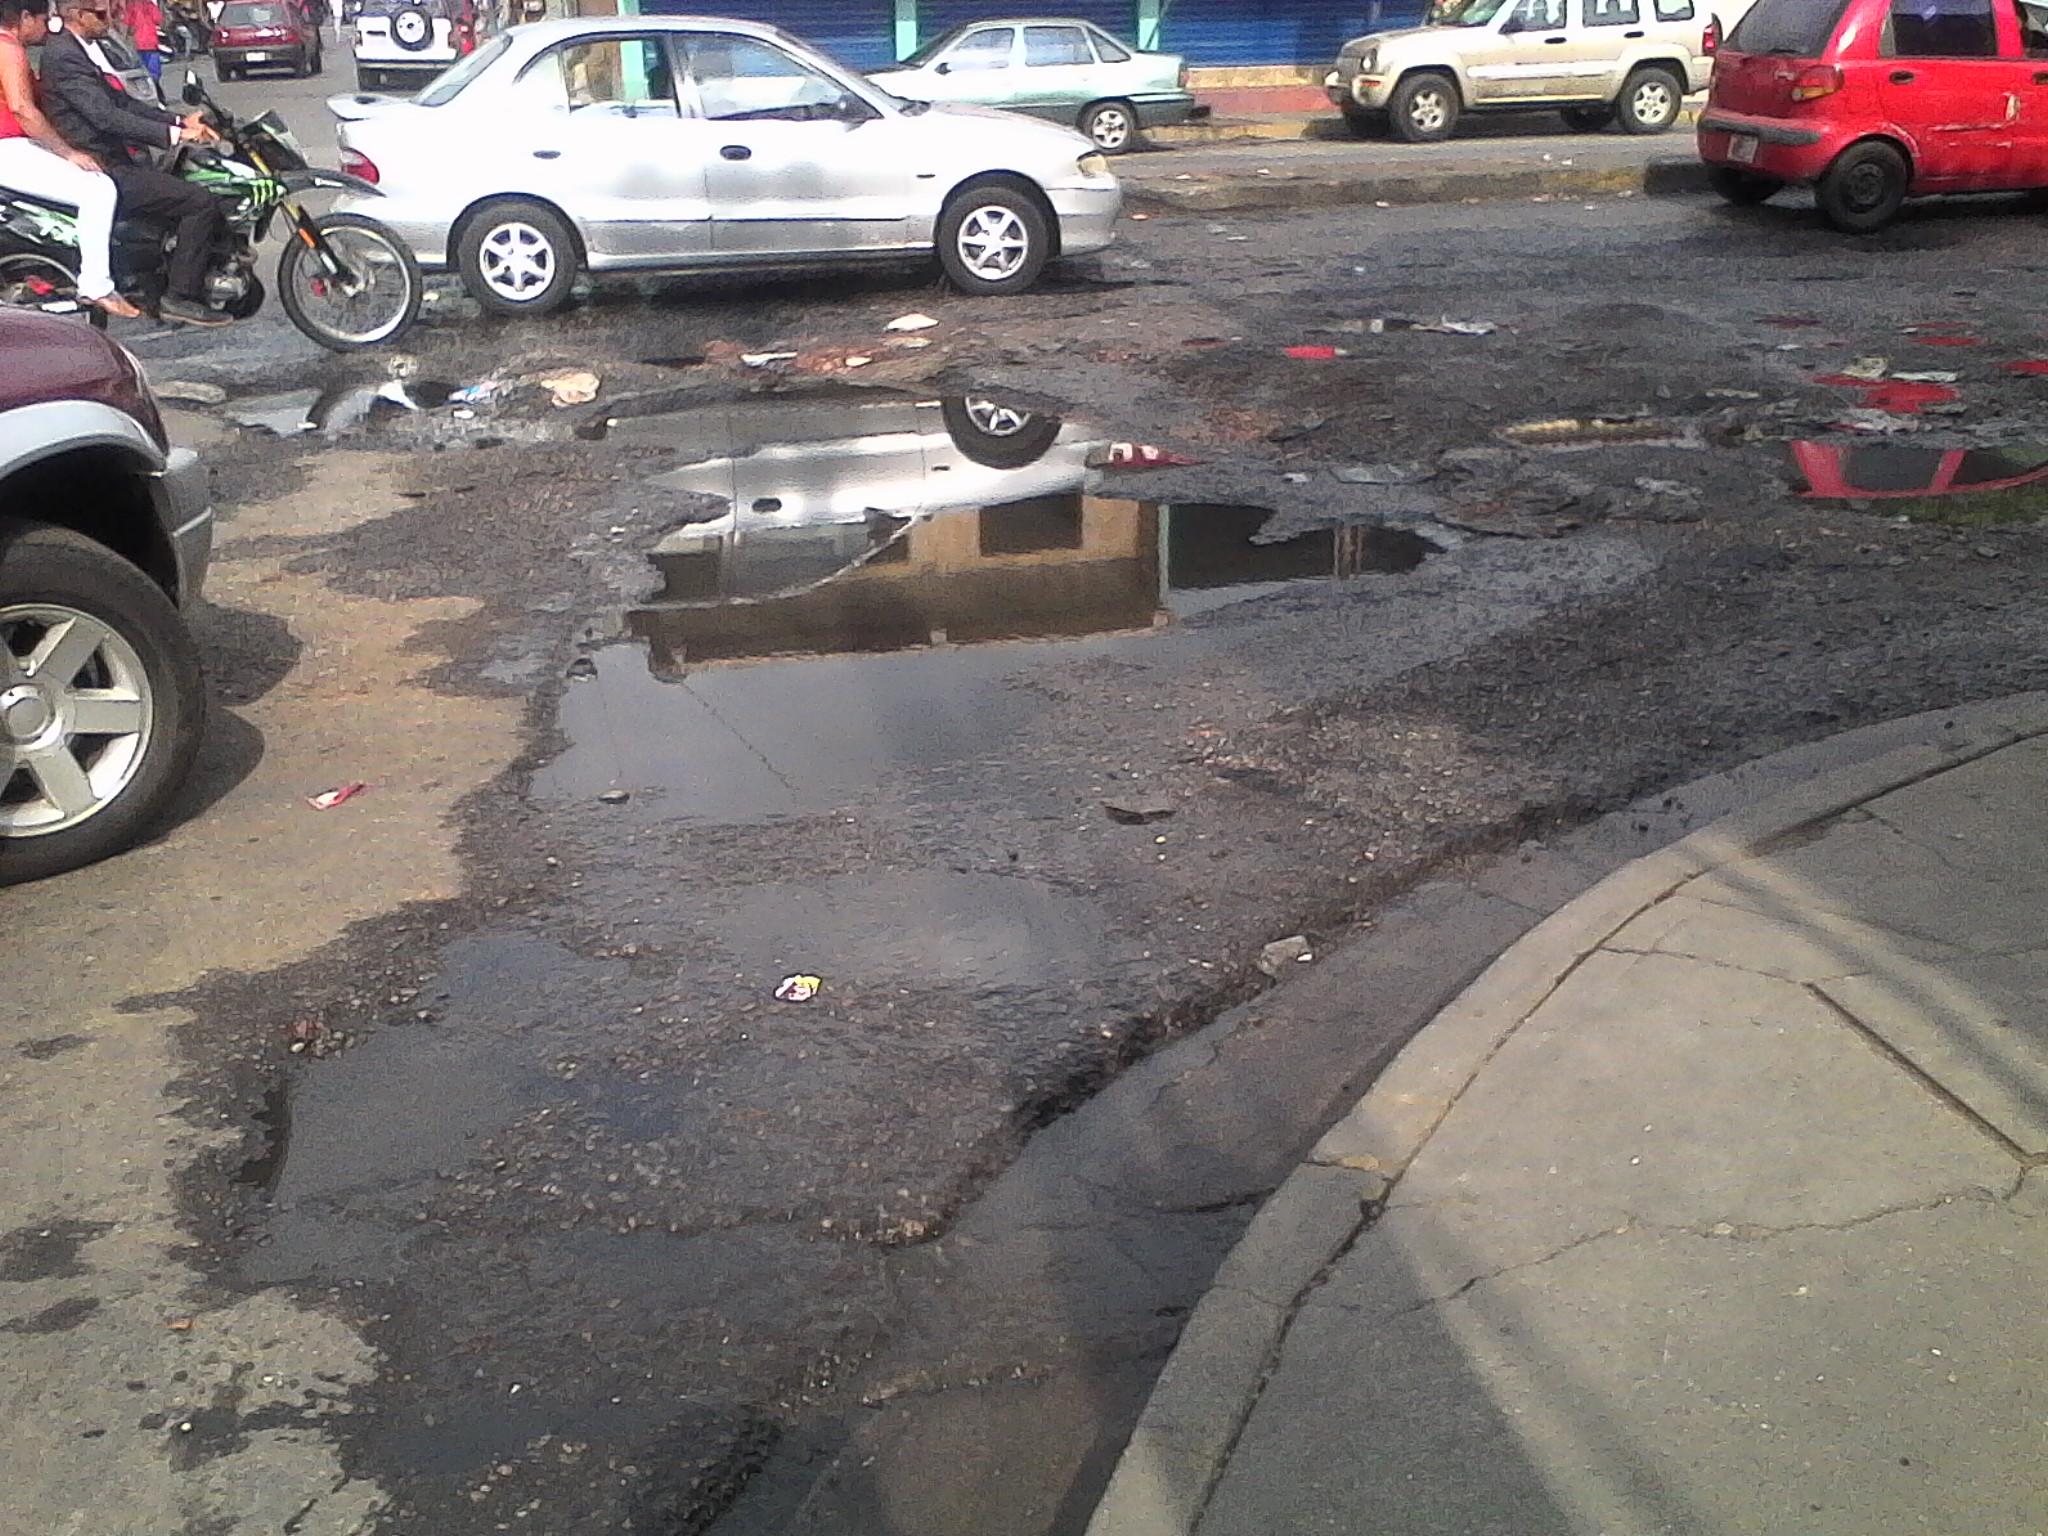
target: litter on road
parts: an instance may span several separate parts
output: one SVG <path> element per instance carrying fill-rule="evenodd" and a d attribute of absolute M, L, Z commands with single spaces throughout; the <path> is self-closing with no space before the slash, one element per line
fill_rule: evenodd
<path fill-rule="evenodd" d="M 762 368 L 777 362 L 793 360 L 800 354 L 794 352 L 761 352 L 740 354 L 740 360 L 744 365 L 754 368 Z"/>
<path fill-rule="evenodd" d="M 1284 352 L 1286 356 L 1299 360 L 1332 360 L 1349 354 L 1342 349 L 1333 346 L 1312 344 L 1285 347 Z"/>
<path fill-rule="evenodd" d="M 773 994 L 777 1000 L 793 1003 L 807 1002 L 816 996 L 822 988 L 822 978 L 807 974 L 796 974 L 785 977 L 776 988 Z"/>
<path fill-rule="evenodd" d="M 558 407 L 565 407 L 592 402 L 597 395 L 600 381 L 595 373 L 585 370 L 576 370 L 537 378 L 531 382 L 549 391 L 554 405 Z"/>
<path fill-rule="evenodd" d="M 912 332 L 932 328 L 940 322 L 924 313 L 912 312 L 895 318 L 885 324 L 884 330 L 894 332 Z"/>
<path fill-rule="evenodd" d="M 353 781 L 322 791 L 308 797 L 306 802 L 311 808 L 322 811 L 334 808 L 364 792 L 368 786 L 364 781 Z"/>
<path fill-rule="evenodd" d="M 1258 969 L 1267 976 L 1277 979 L 1289 963 L 1310 963 L 1314 958 L 1312 947 L 1304 935 L 1295 935 L 1266 944 L 1262 949 L 1256 964 Z"/>

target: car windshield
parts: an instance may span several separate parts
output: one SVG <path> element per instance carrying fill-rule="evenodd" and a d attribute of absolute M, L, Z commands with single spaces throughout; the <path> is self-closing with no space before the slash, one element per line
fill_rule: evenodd
<path fill-rule="evenodd" d="M 1454 4 L 1441 15 L 1439 25 L 1458 27 L 1478 27 L 1490 24 L 1509 0 L 1464 0 L 1463 4 Z"/>
<path fill-rule="evenodd" d="M 1847 0 L 1757 0 L 1728 38 L 1727 46 L 1737 52 L 1816 59 L 1824 50 L 1846 8 Z"/>
<path fill-rule="evenodd" d="M 413 100 L 419 105 L 435 107 L 450 101 L 510 47 L 511 37 L 500 33 L 439 75 L 418 93 Z"/>
<path fill-rule="evenodd" d="M 285 8 L 279 4 L 231 3 L 223 7 L 217 24 L 224 27 L 273 27 L 287 24 Z"/>

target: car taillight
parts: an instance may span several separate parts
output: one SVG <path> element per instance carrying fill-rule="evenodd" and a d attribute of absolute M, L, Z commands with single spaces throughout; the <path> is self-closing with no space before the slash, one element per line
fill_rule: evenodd
<path fill-rule="evenodd" d="M 379 169 L 373 161 L 358 151 L 344 148 L 340 156 L 340 169 L 345 173 L 372 184 L 380 184 L 381 177 Z"/>
<path fill-rule="evenodd" d="M 475 49 L 475 38 L 472 24 L 466 20 L 457 20 L 454 26 L 454 43 L 459 54 L 467 55 Z"/>
<path fill-rule="evenodd" d="M 1721 32 L 1717 18 L 1711 18 L 1703 31 L 1700 48 L 1703 55 L 1711 56 L 1716 53 L 1721 41 Z"/>
<path fill-rule="evenodd" d="M 1822 98 L 1840 91 L 1845 84 L 1841 70 L 1831 65 L 1814 65 L 1806 68 L 1793 80 L 1789 95 L 1794 102 L 1806 102 Z"/>

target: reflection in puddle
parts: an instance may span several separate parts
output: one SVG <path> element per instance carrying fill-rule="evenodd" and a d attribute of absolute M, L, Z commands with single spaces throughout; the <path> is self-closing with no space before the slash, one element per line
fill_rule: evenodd
<path fill-rule="evenodd" d="M 1257 542 L 1271 512 L 1256 507 L 1152 503 L 1094 494 L 1105 436 L 1085 425 L 977 399 L 903 400 L 756 406 L 620 425 L 614 432 L 676 450 L 686 463 L 651 480 L 653 490 L 725 509 L 668 533 L 651 552 L 661 589 L 631 614 L 632 631 L 649 642 L 652 668 L 672 675 L 695 663 L 761 656 L 886 651 L 929 645 L 1084 636 L 1153 626 L 1277 582 L 1410 569 L 1434 546 L 1415 533 L 1372 526 L 1322 530 L 1279 542 Z"/>
<path fill-rule="evenodd" d="M 681 518 L 648 552 L 661 585 L 628 615 L 630 631 L 647 645 L 598 653 L 595 678 L 567 691 L 560 724 L 574 744 L 535 779 L 541 798 L 583 798 L 614 787 L 661 790 L 666 812 L 729 820 L 814 812 L 848 800 L 895 772 L 994 751 L 1037 718 L 1043 702 L 1006 682 L 1026 667 L 1099 652 L 1181 618 L 1298 583 L 1412 569 L 1437 547 L 1413 531 L 1358 525 L 1262 542 L 1270 512 L 1250 506 L 1147 502 L 1098 494 L 1107 435 L 1085 424 L 985 400 L 884 397 L 853 401 L 769 402 L 614 423 L 613 436 L 673 452 L 679 464 L 643 484 L 649 498 L 668 498 Z M 775 665 L 706 666 L 775 657 Z M 1029 649 L 980 642 L 1040 641 Z"/>
<path fill-rule="evenodd" d="M 2048 444 L 2018 444 L 1973 448 L 1942 448 L 1888 443 L 1799 441 L 1790 445 L 1801 482 L 1798 493 L 1809 498 L 1883 501 L 1885 511 L 1902 516 L 1940 521 L 1993 522 L 2031 520 L 2048 511 Z"/>

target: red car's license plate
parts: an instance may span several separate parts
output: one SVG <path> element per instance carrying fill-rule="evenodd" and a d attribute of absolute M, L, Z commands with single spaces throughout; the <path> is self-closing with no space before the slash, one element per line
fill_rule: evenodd
<path fill-rule="evenodd" d="M 1731 162 L 1739 164 L 1749 164 L 1755 161 L 1760 145 L 1760 139 L 1754 136 L 1741 134 L 1729 134 L 1728 157 Z"/>

